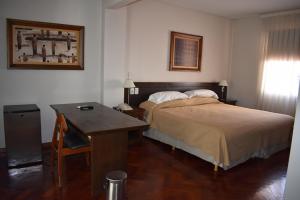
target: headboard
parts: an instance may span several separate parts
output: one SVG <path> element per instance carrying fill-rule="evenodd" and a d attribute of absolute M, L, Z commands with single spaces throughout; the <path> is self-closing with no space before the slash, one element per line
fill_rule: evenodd
<path fill-rule="evenodd" d="M 184 92 L 189 90 L 202 89 L 209 89 L 215 91 L 221 99 L 221 88 L 222 87 L 218 86 L 218 82 L 134 82 L 135 86 L 140 89 L 139 90 L 139 94 L 135 95 L 129 95 L 129 99 L 130 105 L 136 107 L 141 103 L 147 100 L 150 95 L 156 92 L 167 91 L 177 91 Z M 124 89 L 124 103 L 129 103 L 127 101 L 128 89 Z M 225 86 L 224 95 L 224 99 L 226 99 L 226 95 L 227 91 Z"/>

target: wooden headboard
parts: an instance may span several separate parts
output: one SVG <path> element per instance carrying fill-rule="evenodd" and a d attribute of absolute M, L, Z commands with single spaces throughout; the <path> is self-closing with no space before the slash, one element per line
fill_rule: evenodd
<path fill-rule="evenodd" d="M 184 92 L 189 90 L 202 89 L 209 89 L 215 91 L 221 99 L 221 88 L 222 87 L 218 86 L 218 82 L 165 82 L 134 82 L 135 86 L 140 89 L 139 90 L 139 94 L 137 95 L 129 95 L 129 97 L 130 105 L 136 107 L 141 103 L 147 100 L 150 95 L 156 92 L 167 91 L 177 91 Z M 127 101 L 128 89 L 124 89 L 124 102 L 128 103 Z M 224 99 L 226 99 L 226 92 L 227 94 L 226 87 L 225 88 L 224 95 Z"/>

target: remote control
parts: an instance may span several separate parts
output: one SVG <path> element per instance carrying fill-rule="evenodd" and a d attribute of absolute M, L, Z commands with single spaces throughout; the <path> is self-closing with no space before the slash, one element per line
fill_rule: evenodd
<path fill-rule="evenodd" d="M 92 110 L 95 108 L 93 106 L 87 105 L 80 105 L 82 106 L 77 106 L 77 109 L 84 110 Z"/>

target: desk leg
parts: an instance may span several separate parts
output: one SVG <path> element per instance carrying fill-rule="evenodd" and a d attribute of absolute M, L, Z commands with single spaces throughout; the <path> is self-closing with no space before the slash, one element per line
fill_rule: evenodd
<path fill-rule="evenodd" d="M 91 186 L 92 194 L 95 198 L 97 196 L 102 192 L 104 192 L 103 185 L 104 185 L 105 175 L 109 172 L 113 170 L 120 170 L 127 171 L 127 165 L 128 143 L 128 131 L 114 131 L 112 132 L 102 133 L 93 135 L 91 140 L 92 156 L 91 161 L 92 159 L 91 166 L 91 176 L 92 184 Z"/>

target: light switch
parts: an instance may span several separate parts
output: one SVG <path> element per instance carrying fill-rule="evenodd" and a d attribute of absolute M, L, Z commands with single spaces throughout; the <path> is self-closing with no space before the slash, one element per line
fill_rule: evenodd
<path fill-rule="evenodd" d="M 135 88 L 130 88 L 130 95 L 131 95 L 135 94 Z"/>
<path fill-rule="evenodd" d="M 138 95 L 139 93 L 139 88 L 133 88 L 135 89 L 134 94 Z"/>

